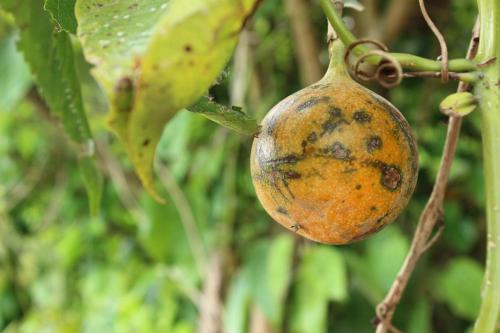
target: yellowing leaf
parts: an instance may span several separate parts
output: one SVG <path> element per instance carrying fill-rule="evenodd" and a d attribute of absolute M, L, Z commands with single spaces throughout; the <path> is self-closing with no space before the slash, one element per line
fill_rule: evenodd
<path fill-rule="evenodd" d="M 192 104 L 203 95 L 227 63 L 237 42 L 238 36 L 248 15 L 252 12 L 255 0 L 238 1 L 230 0 L 171 0 L 168 11 L 159 24 L 156 29 L 145 57 L 142 59 L 141 70 L 136 90 L 135 102 L 128 124 L 129 151 L 134 165 L 144 185 L 151 195 L 159 199 L 153 185 L 153 163 L 157 144 L 162 134 L 165 123 L 179 110 Z"/>
<path fill-rule="evenodd" d="M 205 93 L 227 63 L 237 42 L 237 38 L 247 19 L 254 10 L 259 0 L 155 0 L 140 2 L 133 0 L 77 0 L 76 13 L 78 24 L 78 36 L 82 42 L 86 58 L 96 66 L 93 73 L 104 89 L 110 102 L 111 111 L 108 120 L 110 127 L 123 143 L 143 184 L 150 194 L 158 200 L 162 201 L 155 189 L 153 178 L 153 164 L 156 147 L 165 125 L 176 112 L 193 104 Z M 234 117 L 237 123 L 233 127 L 240 130 L 242 124 L 253 125 L 251 119 L 239 114 L 211 109 L 209 117 L 227 125 Z M 197 113 L 205 113 L 198 109 Z"/>
<path fill-rule="evenodd" d="M 147 48 L 152 34 L 156 25 L 167 10 L 169 0 L 150 0 L 146 1 L 128 0 L 77 0 L 75 8 L 78 24 L 78 36 L 82 44 L 86 59 L 96 66 L 93 71 L 94 76 L 104 89 L 110 101 L 110 113 L 108 121 L 112 130 L 126 145 L 127 139 L 126 131 L 129 113 L 132 107 L 132 100 L 128 96 L 133 96 L 133 80 L 141 59 Z M 130 105 L 125 105 L 128 99 Z"/>

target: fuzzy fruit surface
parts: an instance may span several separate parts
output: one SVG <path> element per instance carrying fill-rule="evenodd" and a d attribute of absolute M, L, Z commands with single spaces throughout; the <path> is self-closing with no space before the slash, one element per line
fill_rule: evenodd
<path fill-rule="evenodd" d="M 263 206 L 275 221 L 305 237 L 318 242 L 330 244 L 346 244 L 362 239 L 379 230 L 396 218 L 408 203 L 416 184 L 418 169 L 418 153 L 410 127 L 400 112 L 386 100 L 346 77 L 335 79 L 323 80 L 288 97 L 272 108 L 263 120 L 260 134 L 254 139 L 251 157 L 251 170 L 253 182 L 258 197 Z"/>

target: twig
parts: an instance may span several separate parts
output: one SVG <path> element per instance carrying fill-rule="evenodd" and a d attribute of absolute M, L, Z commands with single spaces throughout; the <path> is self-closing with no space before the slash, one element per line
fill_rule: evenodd
<path fill-rule="evenodd" d="M 448 72 L 448 78 L 452 80 L 457 80 L 466 82 L 470 83 L 476 81 L 478 78 L 478 73 L 474 72 L 462 73 L 452 72 Z M 419 72 L 407 72 L 403 74 L 403 77 L 408 78 L 420 77 L 433 78 L 442 78 L 442 72 L 424 71 Z"/>
<path fill-rule="evenodd" d="M 385 298 L 377 307 L 377 333 L 384 333 L 391 330 L 392 325 L 391 322 L 396 308 L 399 303 L 412 273 L 415 268 L 418 261 L 425 251 L 435 242 L 436 238 L 431 239 L 431 235 L 437 222 L 442 220 L 443 212 L 443 202 L 450 169 L 458 141 L 461 124 L 461 118 L 452 116 L 450 120 L 440 167 L 431 195 L 420 217 L 418 225 L 408 254 L 398 274 Z M 476 53 L 479 39 L 479 26 L 476 22 L 466 59 L 473 59 Z M 468 84 L 461 82 L 457 90 L 460 92 L 465 91 L 469 88 Z"/>

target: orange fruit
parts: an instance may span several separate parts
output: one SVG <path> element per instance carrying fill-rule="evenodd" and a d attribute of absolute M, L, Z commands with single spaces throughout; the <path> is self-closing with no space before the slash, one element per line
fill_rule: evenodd
<path fill-rule="evenodd" d="M 389 102 L 355 82 L 346 75 L 327 75 L 323 80 L 288 97 L 272 108 L 262 121 L 260 134 L 254 139 L 251 156 L 251 172 L 258 199 L 271 217 L 286 228 L 314 241 L 330 244 L 346 244 L 362 239 L 379 230 L 396 218 L 408 203 L 416 185 L 418 169 L 418 155 L 416 145 L 409 125 L 401 113 Z"/>

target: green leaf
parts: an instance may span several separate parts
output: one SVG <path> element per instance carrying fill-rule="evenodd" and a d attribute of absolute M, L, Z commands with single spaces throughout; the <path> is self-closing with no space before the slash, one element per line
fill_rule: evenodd
<path fill-rule="evenodd" d="M 440 111 L 446 115 L 451 116 L 455 116 L 462 117 L 468 115 L 476 109 L 478 105 L 478 99 L 472 93 L 468 92 L 460 92 L 449 95 L 440 103 Z"/>
<path fill-rule="evenodd" d="M 243 269 L 235 276 L 229 288 L 228 295 L 224 312 L 223 318 L 224 332 L 231 333 L 244 333 L 247 321 L 249 302 L 250 298 L 249 277 L 248 270 Z"/>
<path fill-rule="evenodd" d="M 405 258 L 409 248 L 408 240 L 403 235 L 395 226 L 390 226 L 380 233 L 371 238 L 367 242 L 367 251 L 366 258 L 373 282 L 384 292 L 388 291 L 402 264 Z M 384 260 L 387 258 L 391 258 L 391 260 Z"/>
<path fill-rule="evenodd" d="M 481 302 L 480 293 L 483 276 L 483 268 L 476 262 L 466 257 L 460 257 L 452 260 L 440 274 L 436 284 L 435 293 L 440 299 L 447 303 L 453 312 L 457 315 L 470 320 L 474 320 L 479 311 Z"/>
<path fill-rule="evenodd" d="M 284 305 L 284 299 L 289 286 L 294 242 L 292 237 L 288 235 L 283 235 L 273 240 L 271 243 L 266 242 L 260 243 L 255 245 L 247 261 L 247 267 L 250 277 L 250 284 L 252 299 L 273 326 L 279 328 L 282 320 Z"/>
<path fill-rule="evenodd" d="M 432 332 L 432 326 L 430 305 L 429 305 L 428 301 L 421 297 L 412 308 L 408 322 L 407 330 L 404 332 L 413 333 L 428 333 Z"/>
<path fill-rule="evenodd" d="M 18 47 L 23 52 L 25 59 L 29 66 L 42 96 L 51 110 L 61 121 L 66 133 L 76 145 L 79 158 L 80 168 L 88 194 L 91 214 L 96 215 L 100 204 L 101 192 L 101 176 L 95 164 L 94 143 L 89 125 L 84 111 L 79 81 L 75 67 L 72 43 L 69 35 L 65 31 L 57 32 L 54 25 L 51 21 L 49 14 L 43 9 L 43 4 L 37 0 L 32 0 L 20 2 L 15 2 L 11 0 L 0 0 L 0 4 L 14 15 L 17 26 L 22 27 Z"/>
<path fill-rule="evenodd" d="M 187 109 L 188 111 L 200 114 L 213 121 L 223 126 L 242 134 L 249 135 L 255 135 L 258 131 L 259 127 L 255 118 L 251 117 L 237 107 L 230 108 L 220 104 L 212 102 L 206 97 L 202 97 L 199 101 Z"/>
<path fill-rule="evenodd" d="M 50 12 L 52 17 L 58 25 L 60 29 L 62 29 L 70 33 L 76 33 L 77 23 L 75 15 L 75 4 L 76 0 L 45 0 L 45 9 Z"/>
<path fill-rule="evenodd" d="M 309 249 L 303 254 L 298 271 L 294 290 L 295 294 L 293 301 L 293 313 L 291 320 L 292 332 L 303 333 L 319 333 L 326 332 L 327 325 L 326 320 L 328 301 L 332 300 L 337 301 L 344 301 L 347 297 L 347 280 L 345 264 L 341 254 L 334 248 L 323 246 L 316 246 Z"/>
<path fill-rule="evenodd" d="M 190 106 L 204 94 L 228 61 L 236 44 L 238 35 L 248 17 L 253 11 L 257 0 L 199 0 L 187 2 L 183 0 L 151 1 L 146 4 L 130 0 L 120 2 L 109 0 L 78 0 L 76 10 L 79 27 L 79 34 L 87 59 L 96 65 L 94 74 L 105 90 L 111 103 L 109 122 L 111 128 L 124 143 L 142 183 L 151 195 L 158 200 L 163 201 L 155 189 L 153 181 L 153 162 L 157 145 L 165 125 L 177 111 Z"/>
<path fill-rule="evenodd" d="M 30 86 L 31 80 L 29 69 L 25 63 L 20 53 L 16 49 L 15 42 L 17 38 L 17 34 L 12 33 L 0 41 L 0 71 L 1 75 L 0 86 L 0 110 L 9 110 L 24 96 Z"/>

